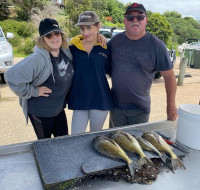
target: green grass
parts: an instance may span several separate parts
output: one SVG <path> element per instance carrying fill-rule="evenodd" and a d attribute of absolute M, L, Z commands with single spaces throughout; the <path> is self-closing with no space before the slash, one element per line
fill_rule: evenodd
<path fill-rule="evenodd" d="M 29 55 L 26 54 L 17 52 L 17 49 L 15 48 L 13 48 L 14 57 L 27 57 Z"/>

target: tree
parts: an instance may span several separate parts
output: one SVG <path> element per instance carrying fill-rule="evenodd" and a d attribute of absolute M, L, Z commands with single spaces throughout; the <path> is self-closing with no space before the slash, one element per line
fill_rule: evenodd
<path fill-rule="evenodd" d="M 10 3 L 8 0 L 0 0 L 0 21 L 2 21 L 8 18 L 10 14 L 10 11 L 8 5 L 9 7 Z"/>
<path fill-rule="evenodd" d="M 66 21 L 66 26 L 69 30 L 70 35 L 73 36 L 77 35 L 79 32 L 78 28 L 73 26 L 77 23 L 79 16 L 79 14 L 85 11 L 87 11 L 92 9 L 91 4 L 92 6 L 92 0 L 66 0 L 65 3 L 65 10 L 68 17 L 68 19 Z"/>
<path fill-rule="evenodd" d="M 38 8 L 42 10 L 45 4 L 46 2 L 47 4 L 47 0 L 12 0 L 15 5 L 16 9 L 17 17 L 18 20 L 26 21 L 30 20 L 30 16 L 32 12 L 30 11 L 34 8 Z"/>
<path fill-rule="evenodd" d="M 166 19 L 170 22 L 173 29 L 173 31 L 176 36 L 177 41 L 180 45 L 181 44 L 188 38 L 200 38 L 200 32 L 199 30 L 200 24 L 194 20 L 194 19 L 190 17 L 189 19 L 188 16 L 185 20 L 185 18 L 179 18 L 169 17 Z"/>
<path fill-rule="evenodd" d="M 154 13 L 152 11 L 148 10 L 146 11 L 146 15 L 148 18 Z"/>
<path fill-rule="evenodd" d="M 184 17 L 183 19 L 187 21 L 187 22 L 192 24 L 192 26 L 196 29 L 200 29 L 200 25 L 194 18 L 190 17 Z"/>
<path fill-rule="evenodd" d="M 125 8 L 123 4 L 124 3 L 122 3 L 117 0 L 108 0 L 107 6 L 108 14 L 110 14 L 105 16 L 111 16 L 113 18 L 113 22 L 115 23 L 120 22 L 118 23 L 122 23 L 124 18 Z"/>
<path fill-rule="evenodd" d="M 92 11 L 96 12 L 99 17 L 101 22 L 103 23 L 107 20 L 105 18 L 106 16 L 111 17 L 109 14 L 109 12 L 107 8 L 108 4 L 108 0 L 92 0 L 92 5 L 91 3 L 92 9 Z"/>
<path fill-rule="evenodd" d="M 66 0 L 65 3 L 65 8 L 66 12 L 73 24 L 76 24 L 78 20 L 79 14 L 85 11 L 91 10 L 92 8 L 92 1 L 90 0 Z"/>
<path fill-rule="evenodd" d="M 166 44 L 170 36 L 172 36 L 173 31 L 171 26 L 169 22 L 167 21 L 166 17 L 161 15 L 162 14 L 157 13 L 153 13 L 149 18 L 147 25 L 147 30 L 156 36 L 160 39 L 164 41 Z"/>
<path fill-rule="evenodd" d="M 179 13 L 175 11 L 165 11 L 163 15 L 167 17 L 180 18 L 183 16 Z"/>
<path fill-rule="evenodd" d="M 173 32 L 175 36 L 174 40 L 175 38 L 179 44 L 183 43 L 188 38 L 200 38 L 200 23 L 193 18 L 191 17 L 186 17 L 182 18 L 182 15 L 175 11 L 170 11 L 172 12 L 165 12 L 164 14 L 171 25 L 173 29 Z"/>

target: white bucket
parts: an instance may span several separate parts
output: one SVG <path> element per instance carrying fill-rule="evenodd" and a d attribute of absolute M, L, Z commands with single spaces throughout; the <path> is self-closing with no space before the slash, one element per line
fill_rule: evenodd
<path fill-rule="evenodd" d="M 184 105 L 180 105 L 178 112 L 179 115 L 178 120 L 176 136 L 176 140 L 182 144 L 190 148 L 200 150 L 200 105 L 188 104 L 182 104 Z"/>

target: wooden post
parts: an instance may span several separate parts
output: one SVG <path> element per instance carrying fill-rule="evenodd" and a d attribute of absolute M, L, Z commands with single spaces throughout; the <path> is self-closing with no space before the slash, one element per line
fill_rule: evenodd
<path fill-rule="evenodd" d="M 180 60 L 179 69 L 180 69 L 183 57 L 184 57 L 184 49 L 180 54 Z"/>
<path fill-rule="evenodd" d="M 180 70 L 177 83 L 177 86 L 182 86 L 183 84 L 183 82 L 184 78 L 187 65 L 188 59 L 189 58 L 183 57 L 181 62 L 180 65 Z"/>
<path fill-rule="evenodd" d="M 182 61 L 182 60 L 184 56 L 184 52 L 183 50 L 180 54 L 180 66 Z"/>

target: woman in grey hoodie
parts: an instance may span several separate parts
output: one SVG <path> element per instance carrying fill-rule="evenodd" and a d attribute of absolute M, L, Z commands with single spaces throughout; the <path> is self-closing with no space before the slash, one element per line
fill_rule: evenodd
<path fill-rule="evenodd" d="M 38 139 L 51 138 L 52 134 L 55 138 L 57 136 L 68 135 L 68 129 L 67 120 L 64 109 L 66 105 L 66 97 L 69 91 L 74 73 L 72 62 L 72 56 L 67 44 L 66 37 L 62 32 L 56 20 L 50 18 L 46 18 L 40 22 L 39 31 L 40 36 L 37 41 L 37 45 L 34 49 L 34 53 L 24 59 L 9 69 L 5 74 L 5 79 L 8 85 L 15 94 L 19 97 L 21 105 L 27 121 L 29 117 Z"/>

